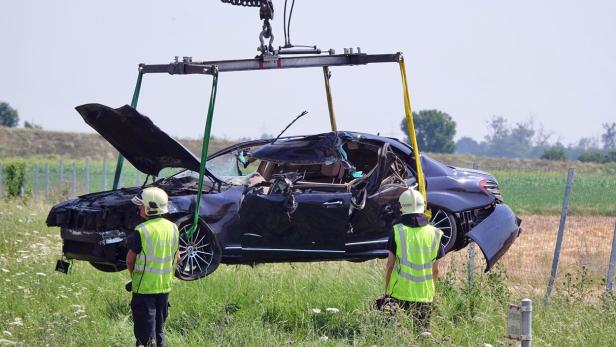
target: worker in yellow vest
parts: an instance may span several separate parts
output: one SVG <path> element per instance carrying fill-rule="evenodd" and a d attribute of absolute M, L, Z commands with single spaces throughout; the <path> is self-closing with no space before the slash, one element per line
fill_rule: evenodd
<path fill-rule="evenodd" d="M 131 309 L 134 323 L 134 333 L 137 346 L 143 345 L 148 346 L 155 345 L 159 347 L 165 345 L 163 327 L 168 314 L 168 299 L 176 264 L 179 259 L 178 247 L 179 243 L 179 234 L 177 226 L 163 217 L 168 211 L 168 196 L 162 189 L 155 187 L 148 187 L 132 199 L 133 203 L 139 206 L 139 214 L 145 221 L 135 227 L 135 231 L 127 237 L 127 251 L 126 262 L 132 281 L 127 284 L 127 290 L 132 291 Z"/>
<path fill-rule="evenodd" d="M 409 188 L 400 195 L 399 199 L 402 215 L 393 226 L 388 245 L 388 256 L 385 283 L 385 296 L 410 314 L 413 320 L 415 329 L 423 337 L 430 337 L 430 319 L 435 291 L 434 282 L 439 275 L 438 260 L 445 255 L 444 249 L 441 243 L 442 232 L 430 224 L 424 213 L 425 205 L 423 196 L 417 190 Z"/>

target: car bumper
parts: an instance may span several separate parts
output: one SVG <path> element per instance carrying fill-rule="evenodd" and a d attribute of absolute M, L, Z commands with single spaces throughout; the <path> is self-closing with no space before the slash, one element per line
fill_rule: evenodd
<path fill-rule="evenodd" d="M 485 272 L 489 271 L 496 263 L 507 251 L 519 235 L 521 221 L 506 204 L 498 204 L 492 213 L 467 234 L 480 248 L 486 260 L 487 265 Z"/>

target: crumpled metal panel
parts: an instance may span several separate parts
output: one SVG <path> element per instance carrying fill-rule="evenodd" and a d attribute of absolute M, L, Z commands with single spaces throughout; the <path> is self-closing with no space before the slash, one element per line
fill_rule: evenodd
<path fill-rule="evenodd" d="M 467 235 L 477 244 L 483 253 L 487 263 L 486 272 L 490 270 L 493 266 L 507 251 L 516 239 L 518 237 L 520 220 L 514 214 L 510 207 L 505 204 L 498 204 L 492 213 L 480 223 L 471 230 Z"/>
<path fill-rule="evenodd" d="M 159 128 L 147 117 L 128 105 L 116 109 L 100 104 L 93 103 L 79 106 L 75 108 L 87 123 L 106 139 L 113 146 L 132 164 L 142 172 L 156 176 L 165 167 L 184 168 L 198 172 L 200 162 L 194 154 Z"/>

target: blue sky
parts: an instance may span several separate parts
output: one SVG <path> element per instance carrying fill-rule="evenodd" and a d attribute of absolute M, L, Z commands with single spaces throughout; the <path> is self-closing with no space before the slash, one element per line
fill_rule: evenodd
<path fill-rule="evenodd" d="M 616 2 L 610 1 L 379 1 L 352 1 L 296 0 L 292 41 L 296 44 L 316 44 L 323 49 L 360 46 L 365 53 L 405 52 L 414 110 L 437 108 L 449 113 L 458 124 L 458 136 L 484 137 L 486 130 L 485 122 L 494 115 L 506 116 L 512 124 L 532 117 L 566 143 L 601 134 L 601 123 L 616 121 Z M 168 63 L 177 55 L 203 60 L 251 58 L 256 54 L 260 24 L 257 9 L 231 6 L 214 0 L 173 2 L 145 0 L 92 2 L 31 0 L 0 2 L 0 98 L 18 109 L 22 120 L 33 121 L 50 130 L 91 131 L 74 110 L 80 103 L 97 102 L 117 107 L 130 102 L 139 63 Z M 277 133 L 303 109 L 311 112 L 289 130 L 289 134 L 327 132 L 329 125 L 321 69 L 222 73 L 213 134 L 234 138 L 259 136 L 262 132 Z M 339 128 L 399 136 L 399 123 L 403 115 L 399 72 L 395 64 L 333 69 L 332 86 Z M 210 84 L 208 76 L 147 75 L 144 82 L 139 110 L 172 135 L 198 138 L 202 132 Z M 282 0 L 274 0 L 277 12 L 273 22 L 277 45 L 282 43 Z"/>

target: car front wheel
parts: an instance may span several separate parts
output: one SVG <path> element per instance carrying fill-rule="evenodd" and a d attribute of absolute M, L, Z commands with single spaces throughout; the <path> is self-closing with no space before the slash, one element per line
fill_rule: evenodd
<path fill-rule="evenodd" d="M 214 234 L 208 226 L 200 219 L 196 230 L 191 237 L 187 237 L 186 233 L 190 229 L 193 220 L 193 216 L 185 216 L 175 221 L 180 232 L 179 249 L 179 253 L 180 259 L 177 265 L 175 276 L 180 279 L 189 281 L 198 279 L 208 275 L 216 270 L 221 260 L 222 252 Z"/>
<path fill-rule="evenodd" d="M 432 209 L 432 217 L 430 223 L 435 227 L 441 230 L 443 233 L 441 240 L 441 244 L 444 246 L 445 252 L 449 252 L 454 246 L 457 238 L 457 229 L 455 219 L 453 215 L 441 209 L 435 208 L 437 209 Z"/>

